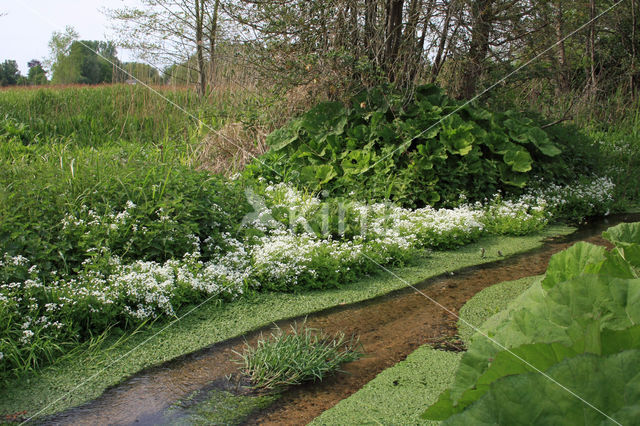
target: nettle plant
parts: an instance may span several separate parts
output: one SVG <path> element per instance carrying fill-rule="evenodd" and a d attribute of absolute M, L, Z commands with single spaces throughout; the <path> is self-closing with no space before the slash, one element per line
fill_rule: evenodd
<path fill-rule="evenodd" d="M 353 98 L 349 107 L 337 102 L 322 103 L 270 135 L 267 141 L 271 149 L 261 160 L 250 166 L 249 173 L 275 181 L 282 179 L 303 185 L 315 191 L 325 189 L 336 195 L 353 194 L 357 199 L 388 200 L 410 207 L 440 204 L 457 199 L 460 193 L 466 193 L 471 201 L 488 197 L 500 190 L 511 191 L 524 188 L 536 171 L 540 171 L 546 163 L 561 161 L 562 150 L 535 122 L 514 112 L 494 113 L 476 106 L 466 105 L 447 97 L 434 84 L 417 87 L 408 99 L 386 88 L 378 88 L 366 91 Z M 280 170 L 280 176 L 274 176 L 270 169 Z"/>

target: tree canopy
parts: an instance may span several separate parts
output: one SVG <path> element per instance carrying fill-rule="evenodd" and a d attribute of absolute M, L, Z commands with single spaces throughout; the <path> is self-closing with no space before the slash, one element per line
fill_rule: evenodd
<path fill-rule="evenodd" d="M 0 87 L 9 86 L 18 84 L 21 77 L 17 62 L 14 60 L 6 60 L 0 64 Z"/>

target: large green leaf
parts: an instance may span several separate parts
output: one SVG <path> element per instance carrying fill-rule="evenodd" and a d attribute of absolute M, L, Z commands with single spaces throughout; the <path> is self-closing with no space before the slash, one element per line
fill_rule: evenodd
<path fill-rule="evenodd" d="M 633 265 L 624 258 L 624 253 L 618 248 L 615 250 L 605 253 L 605 259 L 599 262 L 592 264 L 585 265 L 585 273 L 606 275 L 611 277 L 622 278 L 638 278 L 638 272 L 634 269 Z"/>
<path fill-rule="evenodd" d="M 542 282 L 543 288 L 548 289 L 559 283 L 563 282 L 583 274 L 587 265 L 599 263 L 605 259 L 606 249 L 603 247 L 584 242 L 580 242 L 567 249 L 552 256 L 549 263 L 545 277 Z"/>
<path fill-rule="evenodd" d="M 620 244 L 640 244 L 640 222 L 636 222 L 634 223 L 622 223 L 614 227 L 610 228 L 601 235 L 608 240 L 617 245 Z"/>
<path fill-rule="evenodd" d="M 301 128 L 305 130 L 311 138 L 323 139 L 328 134 L 342 134 L 347 123 L 347 115 L 343 105 L 338 102 L 322 102 L 303 115 L 300 124 Z"/>
<path fill-rule="evenodd" d="M 534 373 L 519 374 L 507 377 L 493 383 L 487 393 L 467 410 L 448 419 L 444 424 L 454 425 L 537 424 L 572 424 L 591 425 L 612 424 L 606 416 L 613 418 L 620 424 L 636 424 L 640 414 L 640 350 L 629 350 L 605 357 L 589 354 L 585 354 L 564 360 L 548 369 L 545 375 Z"/>
<path fill-rule="evenodd" d="M 528 181 L 528 176 L 523 173 L 515 172 L 509 167 L 505 164 L 498 164 L 500 174 L 500 178 L 503 183 L 520 188 L 524 188 Z"/>
<path fill-rule="evenodd" d="M 360 174 L 365 172 L 369 170 L 373 164 L 372 163 L 372 158 L 371 151 L 366 149 L 356 150 L 352 151 L 347 155 L 344 158 L 341 163 L 341 166 L 343 170 L 345 175 L 354 174 Z"/>
<path fill-rule="evenodd" d="M 339 175 L 331 165 L 323 164 L 321 165 L 306 166 L 301 169 L 301 178 L 308 183 L 314 185 L 322 185 L 330 181 Z"/>
<path fill-rule="evenodd" d="M 491 384 L 502 377 L 539 370 L 545 370 L 564 359 L 578 355 L 576 351 L 564 345 L 556 343 L 548 344 L 538 344 L 522 345 L 509 351 L 504 351 L 497 354 L 484 374 L 479 377 L 474 387 L 466 390 L 464 394 L 454 401 L 451 397 L 450 389 L 444 392 L 439 396 L 438 401 L 428 408 L 424 413 L 422 417 L 429 420 L 445 420 L 455 414 L 461 412 L 468 406 L 482 397 L 489 389 Z"/>
<path fill-rule="evenodd" d="M 527 172 L 531 170 L 532 166 L 533 160 L 529 152 L 522 147 L 517 147 L 517 149 L 510 150 L 505 153 L 503 158 L 506 164 L 511 167 L 512 171 L 517 172 Z"/>
<path fill-rule="evenodd" d="M 282 149 L 288 146 L 299 138 L 299 126 L 292 122 L 288 125 L 276 130 L 267 136 L 266 143 L 273 151 L 277 151 Z"/>
<path fill-rule="evenodd" d="M 457 401 L 466 391 L 474 386 L 480 376 L 486 371 L 497 354 L 506 348 L 512 348 L 526 344 L 555 342 L 571 345 L 581 351 L 599 351 L 599 333 L 603 328 L 624 329 L 640 323 L 640 279 L 626 280 L 597 275 L 583 275 L 553 287 L 545 294 L 537 294 L 527 300 L 520 300 L 521 306 L 511 312 L 505 320 L 490 331 L 490 335 L 500 346 L 480 335 L 474 336 L 468 350 L 462 358 L 451 392 L 452 400 Z"/>
<path fill-rule="evenodd" d="M 543 130 L 538 127 L 532 127 L 527 130 L 526 135 L 527 139 L 533 144 L 545 155 L 549 157 L 554 157 L 562 153 L 561 149 L 560 149 L 550 140 L 548 136 Z"/>
<path fill-rule="evenodd" d="M 509 137 L 516 142 L 524 144 L 529 142 L 527 135 L 528 127 L 518 120 L 513 118 L 508 119 L 504 120 L 503 124 L 507 130 Z"/>
<path fill-rule="evenodd" d="M 557 343 L 537 343 L 523 345 L 512 349 L 499 352 L 491 362 L 489 367 L 478 379 L 474 386 L 466 391 L 457 401 L 452 400 L 450 391 L 443 392 L 440 396 L 438 401 L 434 404 L 424 413 L 423 418 L 431 420 L 444 420 L 457 413 L 461 412 L 468 406 L 482 397 L 489 389 L 492 383 L 506 376 L 546 370 L 555 364 L 582 353 L 583 345 L 579 340 L 568 345 Z M 640 349 L 640 324 L 623 330 L 615 330 L 605 329 L 597 333 L 598 344 L 591 346 L 595 350 L 591 352 L 597 355 L 608 355 L 631 349 Z"/>
<path fill-rule="evenodd" d="M 610 229 L 603 233 L 604 238 L 614 243 L 620 256 L 627 262 L 634 267 L 634 274 L 638 277 L 640 265 L 640 222 L 634 223 L 623 223 Z"/>
<path fill-rule="evenodd" d="M 443 128 L 440 133 L 440 140 L 450 153 L 465 156 L 472 150 L 475 137 L 472 132 L 473 124 L 463 122 L 455 113 L 443 122 Z"/>
<path fill-rule="evenodd" d="M 428 84 L 426 85 L 422 85 L 415 88 L 415 96 L 418 101 L 422 100 L 426 100 L 433 104 L 440 104 L 444 96 L 441 88 L 440 88 L 434 84 Z"/>
<path fill-rule="evenodd" d="M 351 138 L 364 144 L 368 142 L 369 138 L 369 127 L 363 124 L 359 124 L 347 130 L 347 135 Z"/>

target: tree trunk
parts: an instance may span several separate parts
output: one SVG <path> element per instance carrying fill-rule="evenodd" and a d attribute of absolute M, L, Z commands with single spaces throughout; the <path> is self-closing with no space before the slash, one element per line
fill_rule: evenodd
<path fill-rule="evenodd" d="M 557 42 L 557 54 L 559 65 L 556 71 L 556 74 L 560 93 L 567 93 L 570 89 L 570 84 L 568 72 L 569 68 L 566 55 L 565 43 L 563 39 L 564 35 L 563 36 L 564 15 L 561 1 L 557 1 L 555 5 L 554 29 Z"/>
<path fill-rule="evenodd" d="M 204 34 L 204 4 L 205 0 L 195 0 L 195 12 L 196 34 L 196 42 L 197 46 L 196 50 L 198 73 L 198 93 L 200 96 L 204 96 L 206 89 L 206 79 L 204 55 L 204 42 L 203 38 Z"/>
<path fill-rule="evenodd" d="M 402 74 L 399 78 L 403 85 L 411 85 L 418 71 L 422 55 L 422 51 L 419 45 L 419 40 L 417 36 L 418 29 L 418 25 L 421 15 L 423 0 L 411 0 L 409 7 L 409 13 L 406 26 L 402 35 L 400 54 L 402 61 Z M 430 14 L 430 6 L 425 13 Z"/>
<path fill-rule="evenodd" d="M 593 95 L 596 90 L 596 84 L 595 61 L 595 40 L 596 24 L 595 20 L 596 12 L 596 7 L 595 0 L 590 0 L 590 16 L 591 22 L 589 32 L 589 44 L 590 66 L 590 90 Z"/>
<path fill-rule="evenodd" d="M 355 55 L 358 55 L 359 39 L 358 16 L 358 0 L 350 0 L 349 4 L 350 8 L 350 34 L 352 50 Z"/>
<path fill-rule="evenodd" d="M 402 16 L 404 0 L 388 0 L 387 7 L 387 27 L 386 36 L 385 61 L 389 80 L 394 82 L 395 78 L 394 67 L 397 59 L 402 35 Z"/>
<path fill-rule="evenodd" d="M 211 17 L 211 21 L 209 31 L 209 84 L 213 86 L 215 79 L 215 75 L 216 59 L 215 54 L 217 42 L 218 18 L 220 0 L 215 0 L 214 6 Z"/>
<path fill-rule="evenodd" d="M 450 23 L 452 14 L 453 0 L 448 3 L 445 15 L 445 17 L 436 55 L 433 64 L 431 71 L 430 78 L 430 82 L 434 83 L 437 78 L 439 74 L 444 61 L 443 55 L 447 41 Z"/>
<path fill-rule="evenodd" d="M 631 59 L 630 82 L 630 87 L 632 95 L 632 99 L 635 100 L 637 95 L 636 70 L 636 31 L 637 21 L 636 0 L 631 0 L 631 14 L 632 22 L 631 45 Z"/>
<path fill-rule="evenodd" d="M 364 42 L 364 46 L 370 60 L 378 64 L 380 63 L 379 52 L 379 44 L 376 39 L 376 33 L 378 9 L 378 0 L 365 0 L 365 11 Z"/>
<path fill-rule="evenodd" d="M 472 27 L 471 30 L 471 41 L 469 49 L 466 67 L 463 73 L 462 82 L 462 87 L 459 94 L 459 98 L 470 99 L 475 95 L 478 79 L 485 71 L 485 66 L 484 62 L 489 50 L 489 38 L 491 33 L 493 17 L 492 14 L 492 0 L 473 0 L 471 8 Z"/>

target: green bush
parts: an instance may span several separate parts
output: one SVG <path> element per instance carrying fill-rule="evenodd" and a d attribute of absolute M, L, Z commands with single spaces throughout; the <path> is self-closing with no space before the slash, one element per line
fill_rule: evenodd
<path fill-rule="evenodd" d="M 548 169 L 547 165 L 557 163 L 553 173 L 564 171 L 566 165 L 561 159 L 562 151 L 556 142 L 562 136 L 548 134 L 533 120 L 512 111 L 494 113 L 479 107 L 463 104 L 447 97 L 435 85 L 417 87 L 410 98 L 406 99 L 387 88 L 372 89 L 355 97 L 349 106 L 334 102 L 322 103 L 269 136 L 270 152 L 249 167 L 248 174 L 274 181 L 290 181 L 304 185 L 313 190 L 328 190 L 332 196 L 349 196 L 369 200 L 390 200 L 411 207 L 455 202 L 461 193 L 472 201 L 492 196 L 499 190 L 517 192 L 526 186 L 532 177 Z"/>

